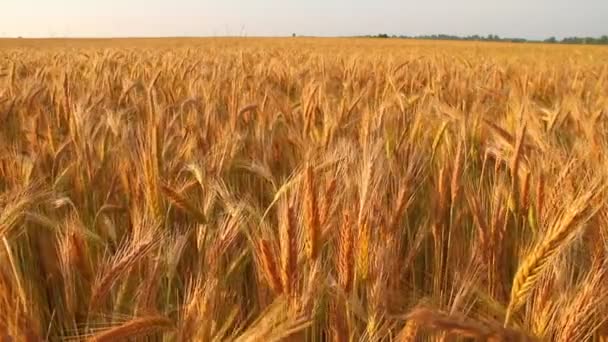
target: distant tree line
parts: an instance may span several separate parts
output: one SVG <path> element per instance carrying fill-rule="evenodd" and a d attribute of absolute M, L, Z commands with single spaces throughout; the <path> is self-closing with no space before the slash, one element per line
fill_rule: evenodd
<path fill-rule="evenodd" d="M 497 35 L 490 34 L 487 36 L 473 35 L 464 37 L 460 36 L 443 34 L 411 36 L 403 35 L 394 35 L 390 36 L 387 34 L 382 33 L 377 35 L 369 35 L 366 37 L 375 38 L 391 38 L 412 39 L 435 40 L 453 40 L 476 41 L 486 41 L 509 42 L 525 43 L 526 42 L 537 42 L 569 44 L 585 44 L 608 45 L 608 35 L 604 35 L 598 38 L 592 37 L 567 37 L 560 40 L 555 37 L 551 37 L 544 40 L 533 40 L 521 38 L 502 38 Z"/>
<path fill-rule="evenodd" d="M 599 38 L 589 37 L 568 37 L 561 40 L 560 42 L 566 44 L 595 44 L 608 45 L 608 35 L 604 35 Z M 547 42 L 557 42 L 557 40 L 553 37 L 545 41 Z"/>

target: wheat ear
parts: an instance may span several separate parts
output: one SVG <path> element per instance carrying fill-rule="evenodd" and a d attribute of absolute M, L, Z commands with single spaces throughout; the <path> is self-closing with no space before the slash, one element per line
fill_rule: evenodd
<path fill-rule="evenodd" d="M 155 332 L 171 330 L 172 328 L 172 322 L 164 316 L 152 316 L 148 317 L 137 318 L 120 325 L 94 335 L 88 338 L 86 342 L 108 342 L 132 339 L 132 338 L 144 336 Z"/>

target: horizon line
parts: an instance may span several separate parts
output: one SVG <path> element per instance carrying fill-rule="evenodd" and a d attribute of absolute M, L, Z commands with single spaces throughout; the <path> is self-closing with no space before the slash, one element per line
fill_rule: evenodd
<path fill-rule="evenodd" d="M 379 38 L 379 34 L 339 35 L 291 35 L 181 35 L 177 36 L 173 35 L 166 35 L 150 36 L 144 35 L 122 36 L 89 36 L 85 35 L 79 36 L 0 36 L 0 40 L 76 40 L 80 39 L 95 40 L 117 40 L 140 39 L 200 39 L 217 38 L 221 39 L 232 38 L 269 38 L 316 38 L 320 39 L 343 38 Z M 489 35 L 474 34 L 465 36 L 442 33 L 434 33 L 432 34 L 406 35 L 402 34 L 388 34 L 382 39 L 403 39 L 436 40 L 455 40 L 459 39 L 463 40 L 476 36 L 482 39 L 487 38 Z M 549 36 L 542 38 L 531 38 L 503 36 L 493 35 L 500 40 L 524 40 L 530 42 L 542 42 L 550 38 L 554 38 L 560 41 L 560 38 L 553 36 Z M 585 39 L 586 38 L 597 39 L 607 36 L 607 34 L 594 36 L 563 36 L 561 39 L 573 38 Z M 438 37 L 435 39 L 428 39 L 432 37 Z M 443 35 L 445 39 L 441 38 Z M 450 39 L 452 37 L 457 39 Z M 385 35 L 385 33 L 380 34 Z"/>

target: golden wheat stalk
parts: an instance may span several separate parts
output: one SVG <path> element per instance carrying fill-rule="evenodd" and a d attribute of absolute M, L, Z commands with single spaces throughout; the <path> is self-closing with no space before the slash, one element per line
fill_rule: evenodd
<path fill-rule="evenodd" d="M 417 307 L 405 317 L 410 321 L 417 326 L 419 330 L 431 330 L 440 334 L 445 337 L 450 336 L 455 336 L 472 339 L 479 341 L 490 341 L 494 342 L 505 341 L 518 341 L 522 342 L 533 341 L 530 337 L 518 331 L 503 328 L 497 325 L 476 321 L 459 314 L 447 314 L 440 311 L 422 307 Z"/>
<path fill-rule="evenodd" d="M 456 158 L 454 161 L 451 179 L 450 188 L 451 192 L 450 197 L 452 205 L 455 205 L 458 196 L 460 192 L 460 181 L 462 165 L 463 153 L 463 140 L 459 138 L 456 151 Z"/>
<path fill-rule="evenodd" d="M 298 256 L 297 254 L 296 225 L 293 209 L 287 204 L 284 205 L 283 221 L 280 230 L 281 262 L 281 277 L 283 289 L 287 295 L 292 296 L 294 295 L 295 288 Z"/>
<path fill-rule="evenodd" d="M 320 215 L 319 219 L 322 226 L 324 226 L 327 224 L 333 202 L 337 184 L 336 179 L 332 178 L 327 187 L 324 195 L 322 201 L 320 208 Z"/>
<path fill-rule="evenodd" d="M 189 214 L 196 219 L 199 224 L 204 224 L 208 222 L 203 212 L 200 210 L 186 198 L 171 188 L 167 185 L 161 185 L 161 190 L 164 195 L 168 198 L 175 207 Z"/>
<path fill-rule="evenodd" d="M 330 304 L 329 316 L 330 315 L 329 319 L 331 338 L 333 342 L 349 342 L 349 332 L 345 315 L 345 311 L 344 304 L 342 300 L 337 299 Z"/>
<path fill-rule="evenodd" d="M 89 304 L 91 310 L 95 309 L 102 304 L 103 300 L 107 297 L 115 283 L 119 281 L 121 277 L 126 273 L 140 260 L 152 250 L 158 241 L 154 241 L 152 234 L 143 237 L 140 241 L 134 238 L 123 246 L 108 263 L 106 269 L 100 273 L 94 283 Z"/>
<path fill-rule="evenodd" d="M 512 195 L 514 200 L 518 201 L 520 200 L 519 195 L 520 188 L 519 181 L 519 173 L 520 165 L 522 157 L 522 148 L 524 141 L 526 133 L 526 127 L 525 122 L 521 127 L 519 132 L 512 156 L 510 161 L 510 165 L 512 181 Z M 522 204 L 518 204 L 519 207 Z"/>
<path fill-rule="evenodd" d="M 273 250 L 271 246 L 270 241 L 266 240 L 262 240 L 259 246 L 261 254 L 261 264 L 263 273 L 269 285 L 273 291 L 277 294 L 283 293 L 283 288 L 281 280 Z"/>
<path fill-rule="evenodd" d="M 356 261 L 356 267 L 357 277 L 363 280 L 367 280 L 369 277 L 370 255 L 370 242 L 371 234 L 369 222 L 365 221 L 361 224 L 357 240 Z"/>
<path fill-rule="evenodd" d="M 539 221 L 543 219 L 542 218 L 545 196 L 545 179 L 542 173 L 539 177 L 536 192 L 536 207 L 537 211 L 536 216 Z"/>
<path fill-rule="evenodd" d="M 88 338 L 86 342 L 110 342 L 114 341 L 127 340 L 148 335 L 159 332 L 165 332 L 173 329 L 173 325 L 170 319 L 163 316 L 152 316 L 146 317 L 136 318 L 118 326 L 109 329 L 96 334 Z"/>
<path fill-rule="evenodd" d="M 409 193 L 409 189 L 406 184 L 402 184 L 396 201 L 394 209 L 390 217 L 386 230 L 386 234 L 390 234 L 394 232 L 397 228 L 399 223 L 409 203 L 409 199 L 408 197 Z"/>
<path fill-rule="evenodd" d="M 547 236 L 524 260 L 518 268 L 513 281 L 511 292 L 511 296 L 505 319 L 505 327 L 509 322 L 511 317 L 526 301 L 529 295 L 542 275 L 544 270 L 548 268 L 552 259 L 561 251 L 575 240 L 583 228 L 583 224 L 593 216 L 598 209 L 592 200 L 602 193 L 596 183 L 591 189 L 577 199 L 568 207 L 552 229 L 549 230 Z"/>
<path fill-rule="evenodd" d="M 320 227 L 319 212 L 317 205 L 317 198 L 315 184 L 315 180 L 312 166 L 309 165 L 305 171 L 305 192 L 306 208 L 305 212 L 306 216 L 306 230 L 307 234 L 306 245 L 306 251 L 312 263 L 316 260 L 319 250 Z"/>
<path fill-rule="evenodd" d="M 353 279 L 353 236 L 352 232 L 353 230 L 349 215 L 345 213 L 339 230 L 338 263 L 338 273 L 339 283 L 343 290 L 348 294 L 351 290 Z"/>
<path fill-rule="evenodd" d="M 406 323 L 397 336 L 396 339 L 399 342 L 414 342 L 416 341 L 417 333 L 418 328 L 416 322 L 411 319 L 406 321 Z"/>
<path fill-rule="evenodd" d="M 530 194 L 529 196 L 530 191 L 529 186 L 530 188 L 530 172 L 526 172 L 524 175 L 522 186 L 520 204 L 521 202 L 521 208 L 523 212 L 524 213 L 528 211 L 530 203 Z"/>

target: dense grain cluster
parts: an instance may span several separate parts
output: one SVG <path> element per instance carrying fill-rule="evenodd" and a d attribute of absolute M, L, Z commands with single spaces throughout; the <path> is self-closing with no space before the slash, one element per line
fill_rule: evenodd
<path fill-rule="evenodd" d="M 330 39 L 211 39 L 201 40 L 49 41 L 0 42 L 0 340 L 181 341 L 410 341 L 475 339 L 482 341 L 599 341 L 608 339 L 607 235 L 608 50 L 595 47 Z"/>

